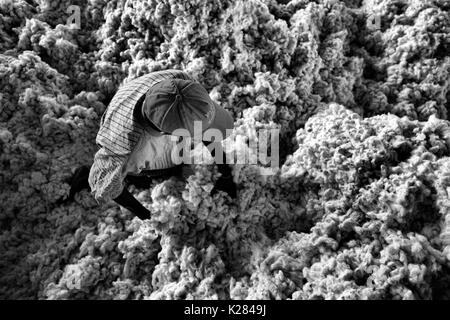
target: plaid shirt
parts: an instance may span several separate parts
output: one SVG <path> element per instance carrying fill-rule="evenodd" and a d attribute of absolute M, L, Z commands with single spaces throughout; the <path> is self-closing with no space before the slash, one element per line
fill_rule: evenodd
<path fill-rule="evenodd" d="M 137 123 L 133 115 L 134 109 L 138 102 L 152 86 L 161 81 L 172 78 L 176 78 L 192 80 L 187 74 L 178 70 L 165 70 L 151 73 L 127 82 L 121 86 L 111 101 L 107 109 L 102 116 L 99 130 L 96 138 L 96 142 L 100 147 L 99 151 L 95 154 L 94 161 L 90 171 L 89 182 L 92 192 L 97 200 L 101 200 L 106 201 L 115 198 L 120 195 L 124 187 L 123 182 L 127 172 L 127 164 L 134 149 L 138 144 L 144 132 L 144 127 Z M 158 169 L 162 169 L 167 163 L 160 162 L 154 165 Z"/>

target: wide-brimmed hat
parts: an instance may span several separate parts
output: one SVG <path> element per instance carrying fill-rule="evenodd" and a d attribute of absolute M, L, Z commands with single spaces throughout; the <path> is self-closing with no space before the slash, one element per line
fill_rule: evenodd
<path fill-rule="evenodd" d="M 226 129 L 233 129 L 233 119 L 229 113 L 221 106 L 213 101 L 204 87 L 197 82 L 191 80 L 175 79 L 169 79 L 160 82 L 150 88 L 146 95 L 142 108 L 142 114 L 154 127 L 160 131 L 168 134 L 172 134 L 178 129 L 186 129 L 190 136 L 194 137 L 194 121 L 200 121 L 202 125 L 202 132 L 209 128 L 214 128 L 221 131 L 224 139 L 226 136 Z M 186 135 L 179 132 L 175 135 Z"/>

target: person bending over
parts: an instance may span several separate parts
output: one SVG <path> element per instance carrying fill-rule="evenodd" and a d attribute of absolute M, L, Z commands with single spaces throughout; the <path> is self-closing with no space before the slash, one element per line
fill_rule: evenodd
<path fill-rule="evenodd" d="M 102 117 L 96 140 L 99 149 L 95 156 L 92 166 L 81 166 L 75 172 L 70 182 L 71 186 L 68 200 L 73 200 L 76 193 L 86 188 L 90 189 L 97 201 L 107 201 L 111 199 L 141 219 L 150 219 L 150 213 L 127 189 L 128 184 L 133 184 L 138 187 L 149 187 L 153 178 L 177 176 L 181 177 L 186 164 L 175 164 L 171 153 L 176 143 L 173 138 L 179 132 L 188 132 L 190 136 L 194 137 L 194 121 L 200 121 L 203 131 L 210 128 L 217 129 L 226 137 L 226 129 L 233 129 L 233 120 L 228 112 L 212 100 L 204 87 L 190 78 L 186 73 L 178 70 L 166 70 L 150 73 L 128 82 L 119 88 Z M 221 175 L 216 184 L 213 191 L 221 190 L 227 192 L 232 198 L 236 197 L 236 187 L 233 181 L 230 167 L 225 164 L 217 164 Z M 206 146 L 210 143 L 203 141 Z"/>

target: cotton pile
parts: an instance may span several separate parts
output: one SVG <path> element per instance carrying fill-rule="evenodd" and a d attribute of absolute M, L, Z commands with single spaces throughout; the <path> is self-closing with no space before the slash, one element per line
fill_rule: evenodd
<path fill-rule="evenodd" d="M 450 299 L 450 89 L 450 2 L 445 0 L 248 0 L 203 1 L 157 0 L 0 0 L 0 298 L 13 299 Z M 238 193 L 236 200 L 223 193 L 210 193 L 220 175 L 211 159 L 205 158 L 186 181 L 176 178 L 155 180 L 149 189 L 128 188 L 152 213 L 151 219 L 142 221 L 112 202 L 99 205 L 87 190 L 78 194 L 73 202 L 66 202 L 70 187 L 69 180 L 78 165 L 90 165 L 97 150 L 95 139 L 101 117 L 119 86 L 143 74 L 170 68 L 183 70 L 205 86 L 212 99 L 224 106 L 236 119 L 231 137 L 225 141 L 231 151 L 245 151 L 252 142 L 257 142 L 259 130 L 279 130 L 280 166 L 268 176 L 262 164 L 237 164 L 232 166 Z M 80 27 L 69 24 L 69 5 L 80 8 Z"/>

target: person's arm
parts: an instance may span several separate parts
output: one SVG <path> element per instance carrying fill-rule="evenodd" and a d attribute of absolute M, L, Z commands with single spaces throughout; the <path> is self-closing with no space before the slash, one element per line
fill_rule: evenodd
<path fill-rule="evenodd" d="M 126 188 L 124 184 L 124 177 L 123 169 L 129 157 L 125 155 L 116 155 L 112 154 L 102 147 L 96 154 L 94 158 L 94 162 L 89 173 L 89 184 L 96 200 L 99 201 L 107 201 L 111 199 L 128 210 L 141 219 L 147 219 L 150 217 L 150 213 Z"/>
<path fill-rule="evenodd" d="M 218 171 L 222 174 L 216 182 L 214 189 L 212 191 L 213 194 L 219 190 L 226 192 L 232 199 L 236 198 L 237 194 L 237 188 L 235 182 L 233 181 L 233 177 L 231 173 L 231 168 L 226 164 L 218 164 Z"/>
<path fill-rule="evenodd" d="M 219 190 L 226 192 L 232 198 L 236 198 L 237 194 L 236 185 L 233 180 L 232 171 L 231 167 L 225 163 L 220 164 L 216 164 L 221 175 L 217 181 L 214 188 L 212 191 L 213 194 Z M 213 142 L 207 141 L 203 141 L 203 143 L 206 147 Z M 222 151 L 222 157 L 224 163 L 226 159 L 226 154 Z M 211 155 L 215 158 L 215 149 L 211 150 Z"/>
<path fill-rule="evenodd" d="M 150 217 L 150 211 L 143 206 L 128 190 L 124 187 L 121 194 L 117 197 L 113 199 L 116 203 L 125 208 L 142 220 L 151 218 Z"/>

